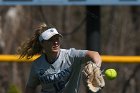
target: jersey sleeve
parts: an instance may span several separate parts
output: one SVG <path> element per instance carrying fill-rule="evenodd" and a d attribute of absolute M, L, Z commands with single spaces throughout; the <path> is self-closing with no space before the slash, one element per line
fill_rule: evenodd
<path fill-rule="evenodd" d="M 71 48 L 70 50 L 70 54 L 73 56 L 77 57 L 81 57 L 81 58 L 86 56 L 86 54 L 87 50 L 76 50 L 75 48 Z"/>
<path fill-rule="evenodd" d="M 86 56 L 88 50 L 78 50 L 74 48 L 71 48 L 69 54 L 70 56 L 74 58 L 75 61 L 85 62 L 90 60 L 90 58 Z"/>
<path fill-rule="evenodd" d="M 27 82 L 27 86 L 33 88 L 35 88 L 38 84 L 39 86 L 39 81 L 36 70 L 35 65 L 36 64 L 32 64 L 31 69 L 29 75 L 28 81 Z"/>

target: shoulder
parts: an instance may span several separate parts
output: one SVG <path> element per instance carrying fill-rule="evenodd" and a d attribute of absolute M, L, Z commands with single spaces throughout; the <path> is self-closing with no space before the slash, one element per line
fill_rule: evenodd
<path fill-rule="evenodd" d="M 33 61 L 32 65 L 38 65 L 42 62 L 44 61 L 44 54 L 41 54 L 40 57 L 39 57 L 35 60 Z"/>
<path fill-rule="evenodd" d="M 78 55 L 82 53 L 86 53 L 88 51 L 86 50 L 77 49 L 73 48 L 68 48 L 70 49 L 61 49 L 61 53 L 68 54 L 66 55 L 73 56 Z"/>
<path fill-rule="evenodd" d="M 74 48 L 70 48 L 68 49 L 60 49 L 61 51 L 61 53 L 66 53 L 70 54 L 72 52 L 77 50 Z"/>
<path fill-rule="evenodd" d="M 87 52 L 88 50 L 77 49 L 75 48 L 71 48 L 67 51 L 71 54 L 79 53 L 83 52 Z"/>
<path fill-rule="evenodd" d="M 61 51 L 66 52 L 71 52 L 76 50 L 78 50 L 74 48 L 71 48 L 67 49 L 60 49 Z"/>

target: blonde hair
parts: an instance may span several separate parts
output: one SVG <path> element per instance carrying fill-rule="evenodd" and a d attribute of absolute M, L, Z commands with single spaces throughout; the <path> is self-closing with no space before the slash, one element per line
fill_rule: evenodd
<path fill-rule="evenodd" d="M 39 40 L 39 37 L 41 33 L 50 28 L 51 27 L 49 27 L 44 23 L 43 23 L 39 25 L 35 30 L 33 37 L 28 40 L 21 45 L 18 49 L 18 53 L 20 54 L 20 58 L 22 58 L 26 57 L 28 59 L 32 58 L 33 56 L 37 54 L 41 54 L 43 51 L 42 47 Z"/>

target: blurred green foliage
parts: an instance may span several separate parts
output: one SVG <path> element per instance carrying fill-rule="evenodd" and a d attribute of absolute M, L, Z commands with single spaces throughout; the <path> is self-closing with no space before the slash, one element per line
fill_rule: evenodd
<path fill-rule="evenodd" d="M 12 84 L 9 86 L 8 92 L 6 93 L 21 93 L 21 91 L 16 85 Z"/>

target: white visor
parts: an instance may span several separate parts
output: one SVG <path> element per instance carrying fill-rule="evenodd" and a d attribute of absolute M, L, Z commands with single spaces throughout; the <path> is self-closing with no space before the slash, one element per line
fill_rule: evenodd
<path fill-rule="evenodd" d="M 40 43 L 42 40 L 48 40 L 55 35 L 60 35 L 58 36 L 62 37 L 62 35 L 58 33 L 58 32 L 55 28 L 52 28 L 48 29 L 42 33 L 39 37 L 39 38 Z"/>

